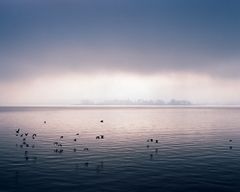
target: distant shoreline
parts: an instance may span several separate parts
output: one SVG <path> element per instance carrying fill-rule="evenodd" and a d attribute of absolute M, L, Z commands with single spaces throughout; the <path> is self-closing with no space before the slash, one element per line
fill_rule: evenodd
<path fill-rule="evenodd" d="M 158 108 L 240 108 L 240 105 L 230 104 L 232 105 L 227 104 L 223 105 L 203 104 L 199 105 L 200 104 L 182 105 L 159 105 L 99 105 L 101 104 L 95 105 L 84 105 L 74 104 L 72 105 L 12 105 L 0 106 L 0 108 L 140 108 L 153 108 L 151 109 Z"/>

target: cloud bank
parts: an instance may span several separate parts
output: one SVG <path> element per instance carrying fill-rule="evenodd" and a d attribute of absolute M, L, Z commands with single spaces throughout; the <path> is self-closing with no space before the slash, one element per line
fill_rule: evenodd
<path fill-rule="evenodd" d="M 239 35 L 240 29 L 240 1 L 213 0 L 203 1 L 192 0 L 180 1 L 176 0 L 148 1 L 138 1 L 134 0 L 126 1 L 76 1 L 0 1 L 0 42 L 0 81 L 12 81 L 24 78 L 33 78 L 37 76 L 76 72 L 83 73 L 112 73 L 122 72 L 149 75 L 159 73 L 189 73 L 202 74 L 220 78 L 238 78 L 240 74 L 239 56 L 240 46 L 240 39 Z"/>

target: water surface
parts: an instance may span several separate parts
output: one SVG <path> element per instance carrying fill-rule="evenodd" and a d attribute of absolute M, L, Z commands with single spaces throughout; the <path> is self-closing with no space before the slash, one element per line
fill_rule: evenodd
<path fill-rule="evenodd" d="M 224 191 L 240 191 L 240 108 L 222 107 L 187 107 L 153 108 L 149 107 L 143 108 L 134 107 L 130 108 L 123 107 L 13 107 L 0 107 L 0 191 L 79 191 L 83 192 L 110 191 Z M 54 141 L 60 143 L 63 147 L 53 145 Z M 104 135 L 104 139 L 95 139 L 99 135 Z M 21 133 L 29 133 L 28 136 L 21 137 Z M 20 127 L 20 133 L 16 137 L 16 131 Z M 37 133 L 37 137 L 32 139 L 33 133 Z M 24 145 L 23 138 L 27 138 Z M 146 141 L 153 138 L 153 142 Z M 103 119 L 104 123 L 99 122 Z"/>

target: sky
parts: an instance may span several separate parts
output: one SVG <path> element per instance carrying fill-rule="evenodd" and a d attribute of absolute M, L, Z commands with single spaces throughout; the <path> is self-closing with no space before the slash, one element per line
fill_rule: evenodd
<path fill-rule="evenodd" d="M 234 0 L 98 0 L 0 0 L 0 105 L 43 105 L 74 104 L 86 99 L 97 101 L 116 99 L 129 99 L 133 100 L 142 99 L 156 99 L 169 100 L 173 98 L 187 100 L 197 104 L 240 104 L 240 1 Z"/>

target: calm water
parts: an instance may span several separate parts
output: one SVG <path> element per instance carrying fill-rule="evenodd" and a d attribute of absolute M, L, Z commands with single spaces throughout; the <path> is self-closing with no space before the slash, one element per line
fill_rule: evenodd
<path fill-rule="evenodd" d="M 76 108 L 15 108 L 0 108 L 0 191 L 75 191 L 88 192 L 109 191 L 165 191 L 169 192 L 176 191 L 240 191 L 240 108 Z M 21 137 L 21 133 L 29 132 L 28 136 Z M 99 135 L 104 135 L 104 139 L 95 139 Z M 16 131 L 20 127 L 20 133 L 16 137 Z M 55 146 L 53 142 L 58 142 L 62 146 Z M 32 139 L 33 133 L 37 133 L 36 138 Z M 25 145 L 22 138 L 26 138 Z M 153 138 L 153 142 L 146 141 Z M 99 122 L 103 119 L 104 123 Z"/>

